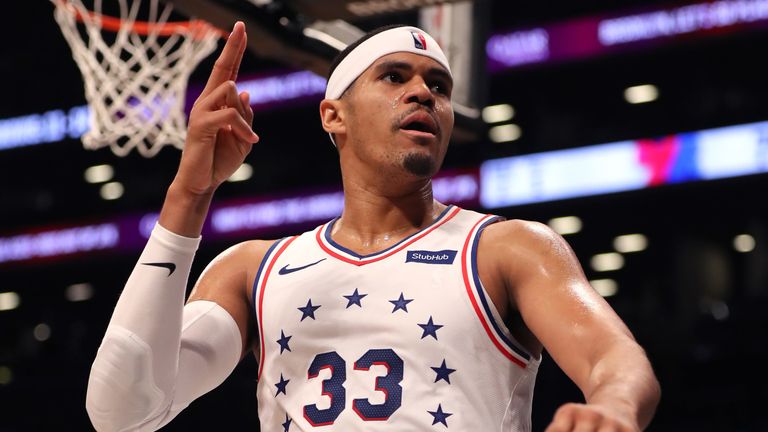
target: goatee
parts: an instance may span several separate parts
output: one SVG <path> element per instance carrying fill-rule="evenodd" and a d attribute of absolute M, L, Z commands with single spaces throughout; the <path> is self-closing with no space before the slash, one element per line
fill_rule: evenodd
<path fill-rule="evenodd" d="M 407 154 L 403 160 L 403 167 L 410 173 L 419 177 L 427 177 L 433 175 L 434 165 L 432 159 L 427 155 L 415 153 Z"/>

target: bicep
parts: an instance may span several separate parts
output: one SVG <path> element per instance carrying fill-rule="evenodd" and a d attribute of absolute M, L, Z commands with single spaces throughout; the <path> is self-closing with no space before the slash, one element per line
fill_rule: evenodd
<path fill-rule="evenodd" d="M 618 343 L 633 340 L 630 332 L 606 301 L 590 286 L 575 255 L 566 241 L 543 225 L 531 223 L 521 234 L 518 244 L 513 250 L 516 265 L 507 271 L 506 278 L 510 294 L 528 328 L 532 331 L 565 373 L 580 387 L 586 383 L 593 367 L 605 353 Z"/>
<path fill-rule="evenodd" d="M 174 404 L 185 406 L 193 400 L 220 385 L 238 364 L 241 357 L 242 348 L 240 332 L 232 316 L 219 305 L 210 301 L 202 300 L 192 302 L 185 306 L 180 350 L 179 367 Z"/>
<path fill-rule="evenodd" d="M 157 430 L 170 422 L 193 401 L 217 387 L 227 378 L 239 363 L 241 351 L 240 333 L 235 322 L 228 312 L 214 302 L 202 300 L 189 302 L 184 308 L 178 364 L 170 405 L 157 416 L 146 421 L 136 430 Z"/>
<path fill-rule="evenodd" d="M 252 310 L 249 299 L 250 287 L 255 273 L 252 269 L 257 268 L 271 242 L 253 241 L 237 245 L 223 252 L 208 265 L 199 278 L 188 299 L 188 304 L 196 301 L 203 300 L 214 302 L 230 315 L 239 329 L 243 356 L 250 350 L 252 336 Z"/>

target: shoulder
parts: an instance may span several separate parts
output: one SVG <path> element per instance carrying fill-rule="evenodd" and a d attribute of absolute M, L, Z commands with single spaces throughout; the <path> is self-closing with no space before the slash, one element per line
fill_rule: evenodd
<path fill-rule="evenodd" d="M 269 240 L 250 240 L 241 242 L 229 247 L 218 255 L 211 263 L 212 265 L 225 264 L 226 267 L 237 266 L 241 268 L 249 269 L 251 275 L 255 274 L 261 264 L 268 255 L 274 255 L 290 245 L 294 248 L 301 243 L 308 241 L 315 242 L 314 237 L 319 227 L 312 230 L 297 234 Z"/>
<path fill-rule="evenodd" d="M 517 219 L 512 219 L 494 223 L 486 227 L 481 237 L 482 241 L 486 246 L 510 249 L 525 249 L 532 253 L 538 250 L 546 250 L 560 243 L 564 243 L 564 239 L 545 224 L 539 222 Z"/>
<path fill-rule="evenodd" d="M 220 253 L 212 260 L 207 265 L 203 271 L 201 278 L 204 280 L 212 277 L 217 279 L 221 278 L 225 274 L 242 276 L 244 280 L 251 281 L 262 261 L 270 249 L 278 240 L 250 240 L 233 245 Z"/>
<path fill-rule="evenodd" d="M 523 269 L 527 272 L 537 269 L 543 270 L 545 266 L 569 263 L 573 262 L 575 258 L 571 249 L 566 240 L 546 225 L 539 222 L 515 219 L 495 223 L 488 226 L 481 235 L 479 246 L 480 250 L 480 255 L 508 270 Z"/>
<path fill-rule="evenodd" d="M 231 246 L 222 252 L 211 262 L 210 266 L 240 267 L 238 268 L 248 269 L 254 266 L 258 267 L 272 246 L 280 240 L 249 240 Z"/>
<path fill-rule="evenodd" d="M 228 249 L 232 253 L 244 258 L 261 258 L 268 252 L 271 247 L 277 243 L 279 239 L 274 240 L 249 240 L 236 244 Z M 223 252 L 227 254 L 227 251 Z"/>
<path fill-rule="evenodd" d="M 223 251 L 210 262 L 203 271 L 194 288 L 191 297 L 195 299 L 216 299 L 228 296 L 242 297 L 247 295 L 250 286 L 253 282 L 254 276 L 260 264 L 270 247 L 274 244 L 277 240 L 253 240 L 236 244 Z"/>

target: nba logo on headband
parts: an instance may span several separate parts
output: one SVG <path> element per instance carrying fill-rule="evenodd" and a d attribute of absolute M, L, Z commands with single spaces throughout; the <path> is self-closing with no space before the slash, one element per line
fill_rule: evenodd
<path fill-rule="evenodd" d="M 414 40 L 414 44 L 415 48 L 423 50 L 427 49 L 426 45 L 427 45 L 425 37 L 421 34 L 417 32 L 412 31 L 411 34 Z"/>

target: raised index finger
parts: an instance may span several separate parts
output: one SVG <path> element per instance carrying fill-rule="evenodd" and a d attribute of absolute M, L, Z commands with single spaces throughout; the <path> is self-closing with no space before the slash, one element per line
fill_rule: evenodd
<path fill-rule="evenodd" d="M 216 61 L 205 87 L 199 97 L 203 97 L 212 91 L 222 83 L 237 76 L 237 70 L 243 55 L 246 41 L 245 37 L 245 27 L 243 23 L 239 21 L 234 24 L 233 30 L 228 39 L 220 55 Z"/>

